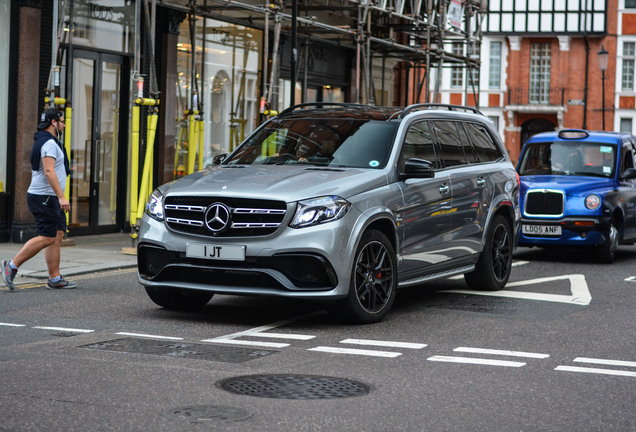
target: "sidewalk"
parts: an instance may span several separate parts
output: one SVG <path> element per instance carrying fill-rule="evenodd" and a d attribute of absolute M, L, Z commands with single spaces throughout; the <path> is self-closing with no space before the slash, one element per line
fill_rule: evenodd
<path fill-rule="evenodd" d="M 125 248 L 129 250 L 133 244 L 129 233 L 113 233 L 87 236 L 77 236 L 64 240 L 61 251 L 60 273 L 69 278 L 75 275 L 118 269 L 137 267 L 137 260 L 135 255 L 122 252 Z M 45 282 L 48 278 L 48 274 L 43 250 L 34 257 L 22 265 L 15 280 L 16 285 L 28 283 Z M 10 260 L 20 249 L 23 244 L 11 243 L 0 243 L 0 260 Z M 0 279 L 0 288 L 5 288 L 4 283 Z"/>

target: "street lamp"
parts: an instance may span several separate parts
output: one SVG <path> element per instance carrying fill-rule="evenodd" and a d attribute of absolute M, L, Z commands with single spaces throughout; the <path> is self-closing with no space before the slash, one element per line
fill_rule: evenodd
<path fill-rule="evenodd" d="M 608 67 L 609 53 L 602 44 L 601 50 L 597 52 L 599 67 L 602 73 L 602 124 L 603 132 L 605 129 L 605 72 Z"/>

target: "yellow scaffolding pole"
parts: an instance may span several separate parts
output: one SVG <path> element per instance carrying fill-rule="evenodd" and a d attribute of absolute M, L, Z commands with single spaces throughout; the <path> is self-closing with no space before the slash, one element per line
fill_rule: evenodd
<path fill-rule="evenodd" d="M 197 120 L 198 110 L 194 110 L 189 113 L 188 126 L 189 137 L 188 142 L 188 155 L 187 174 L 193 174 L 195 165 L 198 143 L 198 122 Z"/>
<path fill-rule="evenodd" d="M 130 183 L 131 187 L 130 194 L 130 223 L 131 227 L 135 227 L 137 222 L 138 192 L 139 151 L 140 111 L 140 105 L 135 105 L 132 109 L 132 125 L 131 148 L 131 179 Z M 131 233 L 133 239 L 137 237 L 135 230 L 132 228 Z"/>
<path fill-rule="evenodd" d="M 64 111 L 66 130 L 64 137 L 64 146 L 66 154 L 70 161 L 71 148 L 72 128 L 72 107 L 66 107 Z M 70 202 L 70 176 L 71 175 L 67 176 L 64 193 L 65 198 Z M 66 217 L 67 233 L 68 231 L 70 212 L 66 212 Z M 57 100 L 62 98 L 54 98 Z"/>
<path fill-rule="evenodd" d="M 148 136 L 145 157 L 140 190 L 139 191 L 139 203 L 145 203 L 150 195 L 152 184 L 152 168 L 154 157 L 154 143 L 156 135 L 156 129 L 158 121 L 158 114 L 154 112 L 148 116 Z M 145 210 L 143 205 L 139 205 L 137 211 L 137 219 L 141 219 Z"/>
<path fill-rule="evenodd" d="M 203 168 L 204 145 L 204 120 L 198 120 L 197 132 L 198 134 L 198 170 L 202 170 Z"/>

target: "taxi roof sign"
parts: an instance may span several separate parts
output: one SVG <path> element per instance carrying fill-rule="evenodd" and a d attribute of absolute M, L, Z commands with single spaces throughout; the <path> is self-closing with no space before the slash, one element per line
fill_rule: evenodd
<path fill-rule="evenodd" d="M 585 138 L 589 136 L 588 132 L 584 130 L 574 129 L 564 129 L 566 130 L 562 130 L 558 133 L 558 137 L 564 139 L 578 139 Z"/>

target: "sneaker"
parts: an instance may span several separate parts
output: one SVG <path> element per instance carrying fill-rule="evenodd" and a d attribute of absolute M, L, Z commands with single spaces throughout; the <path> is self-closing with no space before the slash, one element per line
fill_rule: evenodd
<path fill-rule="evenodd" d="M 60 280 L 56 282 L 52 282 L 49 278 L 47 285 L 47 289 L 74 289 L 77 285 L 77 283 L 70 281 L 66 280 L 63 276 L 60 276 Z"/>
<path fill-rule="evenodd" d="M 2 271 L 2 275 L 5 283 L 9 288 L 11 290 L 15 290 L 14 279 L 17 273 L 17 270 L 15 270 L 9 265 L 9 261 L 3 260 L 0 263 L 0 267 Z"/>

